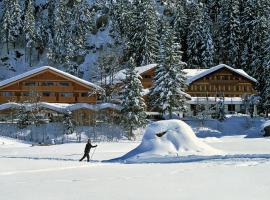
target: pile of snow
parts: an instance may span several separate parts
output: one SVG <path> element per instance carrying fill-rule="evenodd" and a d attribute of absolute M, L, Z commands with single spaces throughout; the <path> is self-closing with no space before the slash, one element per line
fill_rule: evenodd
<path fill-rule="evenodd" d="M 160 159 L 160 163 L 165 157 L 167 161 L 168 158 L 179 158 L 179 156 L 196 155 L 214 155 L 221 154 L 221 151 L 218 150 L 211 147 L 198 138 L 196 136 L 190 126 L 184 122 L 180 120 L 165 120 L 152 123 L 147 127 L 141 143 L 139 146 L 122 157 L 111 160 L 112 161 L 141 162 L 142 160 L 146 162 L 150 160 L 156 162 Z"/>

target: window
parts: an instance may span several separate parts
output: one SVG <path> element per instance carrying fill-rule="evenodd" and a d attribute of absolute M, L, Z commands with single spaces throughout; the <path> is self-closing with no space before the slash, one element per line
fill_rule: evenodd
<path fill-rule="evenodd" d="M 69 83 L 67 82 L 59 82 L 58 85 L 61 86 L 66 86 L 64 87 L 69 86 Z"/>
<path fill-rule="evenodd" d="M 73 97 L 73 93 L 60 93 L 60 96 L 63 97 Z"/>
<path fill-rule="evenodd" d="M 231 112 L 235 112 L 235 105 L 233 104 L 229 104 L 228 107 L 228 111 Z"/>
<path fill-rule="evenodd" d="M 143 78 L 152 78 L 151 75 L 144 75 Z"/>
<path fill-rule="evenodd" d="M 43 91 L 42 96 L 47 97 L 52 96 L 52 93 L 50 92 L 44 92 Z"/>
<path fill-rule="evenodd" d="M 88 97 L 89 96 L 88 93 L 81 93 L 81 97 Z"/>
<path fill-rule="evenodd" d="M 14 96 L 13 93 L 14 92 L 1 92 L 1 96 L 5 96 L 8 97 Z"/>
<path fill-rule="evenodd" d="M 23 91 L 22 96 L 28 96 L 26 97 L 30 96 L 30 92 L 24 92 Z"/>
<path fill-rule="evenodd" d="M 54 83 L 52 82 L 43 82 L 42 81 L 41 86 L 54 86 Z"/>
<path fill-rule="evenodd" d="M 23 85 L 28 86 L 36 86 L 37 85 L 36 82 L 25 82 L 25 84 Z"/>

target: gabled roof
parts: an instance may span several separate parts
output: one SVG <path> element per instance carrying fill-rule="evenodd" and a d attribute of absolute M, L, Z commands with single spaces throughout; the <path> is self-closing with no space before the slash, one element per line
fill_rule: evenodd
<path fill-rule="evenodd" d="M 186 74 L 187 81 L 186 79 L 187 84 L 189 84 L 193 82 L 218 70 L 223 68 L 227 68 L 227 69 L 236 73 L 252 81 L 253 82 L 257 82 L 257 80 L 250 76 L 244 71 L 241 69 L 235 69 L 227 65 L 223 64 L 219 64 L 219 65 L 212 67 L 208 69 L 185 69 L 183 70 Z M 138 75 L 141 75 L 146 72 L 157 67 L 157 64 L 149 64 L 149 65 L 138 67 L 136 68 Z M 126 73 L 126 69 L 124 69 L 115 74 L 114 79 L 114 84 L 122 82 L 126 78 L 125 71 Z"/>
<path fill-rule="evenodd" d="M 137 72 L 138 75 L 140 75 L 156 67 L 158 65 L 156 64 L 148 64 L 150 65 L 140 66 L 142 67 L 137 67 L 135 68 Z M 122 69 L 124 70 L 121 70 L 115 74 L 114 79 L 114 84 L 122 82 L 124 79 L 125 81 L 126 75 L 126 69 Z"/>
<path fill-rule="evenodd" d="M 183 71 L 187 72 L 187 83 L 189 84 L 201 78 L 214 72 L 223 68 L 226 68 L 252 81 L 253 82 L 257 82 L 257 80 L 250 76 L 244 71 L 241 69 L 235 69 L 227 65 L 223 64 L 219 64 L 219 65 L 212 67 L 208 69 L 186 69 Z"/>
<path fill-rule="evenodd" d="M 0 83 L 0 87 L 2 87 L 17 81 L 19 81 L 28 77 L 42 72 L 48 70 L 55 72 L 58 74 L 78 82 L 86 86 L 89 86 L 98 90 L 104 91 L 103 90 L 103 89 L 97 85 L 95 84 L 82 79 L 70 74 L 57 69 L 53 67 L 48 66 L 44 66 L 26 72 L 13 77 L 2 81 Z"/>

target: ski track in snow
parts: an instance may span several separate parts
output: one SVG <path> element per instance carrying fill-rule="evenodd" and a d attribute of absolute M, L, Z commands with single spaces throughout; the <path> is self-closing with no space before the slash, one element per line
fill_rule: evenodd
<path fill-rule="evenodd" d="M 100 162 L 110 163 L 114 163 L 135 164 L 145 164 L 150 163 L 163 164 L 178 163 L 182 163 L 203 162 L 222 162 L 222 161 L 226 162 L 230 161 L 235 162 L 252 161 L 269 162 L 270 162 L 270 154 L 236 154 L 232 155 L 224 155 L 204 156 L 194 156 L 174 157 L 162 157 L 156 158 L 158 157 L 148 158 L 141 158 L 137 157 L 136 159 L 124 160 L 105 160 Z"/>
<path fill-rule="evenodd" d="M 172 157 L 162 157 L 156 158 L 158 157 L 148 158 L 140 158 L 128 160 L 117 160 L 119 161 L 113 160 L 93 160 L 89 163 L 102 164 L 110 163 L 129 164 L 148 164 L 153 163 L 160 164 L 181 163 L 204 162 L 215 162 L 219 163 L 228 164 L 231 162 L 235 163 L 236 162 L 249 162 L 248 166 L 252 165 L 252 161 L 253 162 L 255 166 L 256 164 L 261 163 L 270 162 L 270 154 L 234 154 L 230 155 L 225 155 L 203 156 L 194 156 Z M 74 162 L 78 162 L 78 159 L 62 158 L 45 157 L 11 156 L 0 156 L 0 159 L 16 159 L 39 160 L 46 160 L 59 161 Z M 245 166 L 248 164 L 244 163 L 243 164 L 239 164 L 239 166 Z M 71 169 L 75 168 L 77 167 L 71 167 Z M 83 167 L 88 167 L 88 165 L 87 165 Z"/>

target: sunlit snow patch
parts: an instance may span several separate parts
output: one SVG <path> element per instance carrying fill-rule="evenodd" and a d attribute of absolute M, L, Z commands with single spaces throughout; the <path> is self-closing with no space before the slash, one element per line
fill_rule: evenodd
<path fill-rule="evenodd" d="M 167 161 L 173 162 L 174 157 L 178 160 L 179 157 L 184 156 L 198 155 L 202 156 L 217 155 L 222 154 L 222 152 L 218 150 L 211 147 L 198 138 L 196 136 L 190 126 L 184 122 L 180 120 L 165 120 L 152 123 L 147 127 L 141 143 L 139 146 L 134 149 L 123 156 L 110 161 L 134 162 L 138 161 L 139 162 L 158 162 Z"/>

